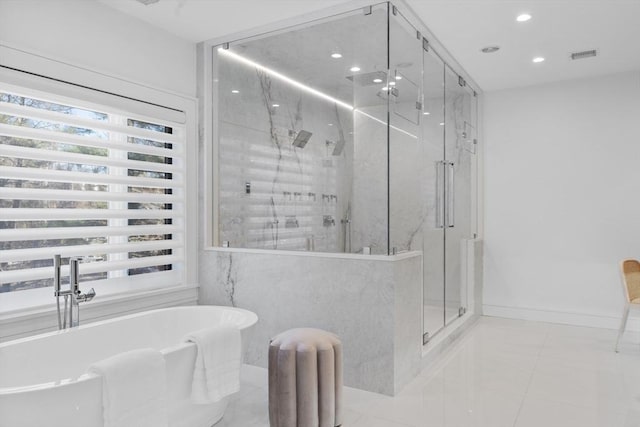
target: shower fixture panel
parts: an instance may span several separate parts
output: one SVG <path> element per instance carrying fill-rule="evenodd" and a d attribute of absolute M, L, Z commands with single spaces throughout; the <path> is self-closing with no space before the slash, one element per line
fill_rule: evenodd
<path fill-rule="evenodd" d="M 294 146 L 303 149 L 306 145 L 310 139 L 312 135 L 312 133 L 304 130 L 300 130 L 302 131 L 299 131 L 294 140 L 292 144 Z"/>

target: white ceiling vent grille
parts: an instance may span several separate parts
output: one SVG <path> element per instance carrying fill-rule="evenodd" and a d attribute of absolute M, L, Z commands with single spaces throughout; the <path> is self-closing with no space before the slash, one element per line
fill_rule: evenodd
<path fill-rule="evenodd" d="M 572 60 L 584 59 L 585 58 L 594 57 L 598 54 L 596 49 L 591 49 L 593 50 L 588 50 L 577 52 L 571 53 L 570 56 Z"/>

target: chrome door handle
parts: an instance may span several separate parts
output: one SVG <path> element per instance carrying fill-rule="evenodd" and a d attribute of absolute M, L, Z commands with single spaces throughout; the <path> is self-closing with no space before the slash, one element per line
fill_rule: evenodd
<path fill-rule="evenodd" d="M 454 162 L 446 162 L 448 170 L 447 188 L 445 192 L 447 217 L 447 226 L 452 229 L 455 225 L 455 192 L 454 177 L 455 179 Z"/>
<path fill-rule="evenodd" d="M 436 228 L 444 228 L 444 205 L 442 200 L 444 191 L 444 178 L 443 180 L 445 165 L 445 161 L 436 161 L 436 180 L 435 184 L 436 200 L 436 222 L 435 224 Z"/>

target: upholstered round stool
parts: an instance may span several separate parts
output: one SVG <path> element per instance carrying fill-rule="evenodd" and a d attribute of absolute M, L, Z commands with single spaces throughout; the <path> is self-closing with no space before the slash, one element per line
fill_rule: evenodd
<path fill-rule="evenodd" d="M 342 366 L 342 347 L 337 335 L 318 329 L 300 328 L 286 331 L 272 338 L 269 349 L 269 415 L 271 427 L 335 427 L 341 425 L 343 373 Z"/>

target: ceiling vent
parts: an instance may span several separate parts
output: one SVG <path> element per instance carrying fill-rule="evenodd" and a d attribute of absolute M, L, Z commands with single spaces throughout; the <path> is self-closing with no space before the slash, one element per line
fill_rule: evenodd
<path fill-rule="evenodd" d="M 589 50 L 571 53 L 570 56 L 572 60 L 584 59 L 585 58 L 594 57 L 597 55 L 597 51 L 598 50 L 594 49 L 593 50 Z"/>

